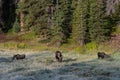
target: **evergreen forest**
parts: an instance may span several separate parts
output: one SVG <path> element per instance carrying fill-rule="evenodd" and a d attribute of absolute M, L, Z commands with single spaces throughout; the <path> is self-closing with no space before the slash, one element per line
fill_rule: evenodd
<path fill-rule="evenodd" d="M 0 33 L 18 33 L 16 34 L 22 33 L 33 32 L 36 36 L 40 38 L 39 42 L 53 44 L 51 45 L 59 46 L 63 44 L 73 44 L 77 45 L 82 46 L 88 43 L 94 42 L 98 44 L 102 42 L 108 41 L 113 33 L 115 32 L 120 24 L 120 0 L 0 0 Z"/>

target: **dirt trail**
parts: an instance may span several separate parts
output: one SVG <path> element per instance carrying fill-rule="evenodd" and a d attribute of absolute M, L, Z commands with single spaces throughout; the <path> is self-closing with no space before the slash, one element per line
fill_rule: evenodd
<path fill-rule="evenodd" d="M 0 34 L 0 43 L 4 42 L 6 39 L 6 34 Z"/>
<path fill-rule="evenodd" d="M 15 41 L 19 42 L 23 41 L 20 37 L 24 35 L 26 33 L 21 32 L 23 33 L 20 33 L 16 35 L 14 35 L 10 37 L 10 35 L 8 38 L 7 34 L 0 34 L 0 43 L 11 41 Z"/>

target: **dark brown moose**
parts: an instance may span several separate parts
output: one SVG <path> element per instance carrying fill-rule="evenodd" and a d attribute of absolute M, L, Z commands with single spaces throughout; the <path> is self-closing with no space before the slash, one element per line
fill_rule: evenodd
<path fill-rule="evenodd" d="M 103 52 L 98 52 L 97 56 L 98 54 L 98 59 L 102 58 L 100 59 L 109 58 L 111 57 L 107 54 Z"/>
<path fill-rule="evenodd" d="M 62 62 L 62 57 L 63 59 L 62 53 L 60 51 L 56 51 L 55 53 L 55 57 L 58 62 Z"/>
<path fill-rule="evenodd" d="M 15 60 L 14 59 L 18 60 L 25 59 L 26 58 L 25 54 L 17 54 L 12 56 L 14 57 L 11 59 Z"/>

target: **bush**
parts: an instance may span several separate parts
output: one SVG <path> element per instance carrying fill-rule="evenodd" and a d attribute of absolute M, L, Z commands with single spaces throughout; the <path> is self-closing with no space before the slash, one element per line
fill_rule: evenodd
<path fill-rule="evenodd" d="M 17 46 L 17 48 L 21 48 L 22 49 L 26 48 L 26 44 L 24 43 L 19 43 Z"/>
<path fill-rule="evenodd" d="M 50 42 L 50 39 L 46 39 L 44 40 L 40 40 L 39 43 L 46 43 Z"/>
<path fill-rule="evenodd" d="M 92 51 L 98 48 L 96 47 L 98 46 L 96 42 L 91 42 L 85 45 L 87 50 Z"/>
<path fill-rule="evenodd" d="M 75 51 L 81 53 L 79 54 L 84 54 L 89 53 L 96 50 L 98 46 L 96 42 L 92 42 L 90 43 L 89 43 L 83 46 L 77 47 L 74 49 Z"/>
<path fill-rule="evenodd" d="M 113 34 L 119 34 L 120 32 L 120 24 L 116 26 L 115 27 L 115 32 L 114 30 Z"/>
<path fill-rule="evenodd" d="M 34 32 L 30 32 L 25 34 L 22 36 L 22 39 L 26 40 L 30 40 L 35 38 L 36 36 Z"/>
<path fill-rule="evenodd" d="M 18 20 L 17 18 L 13 26 L 13 32 L 17 33 L 20 32 L 20 26 Z"/>
<path fill-rule="evenodd" d="M 75 51 L 80 53 L 81 54 L 86 54 L 86 50 L 85 46 L 83 46 L 75 48 Z"/>
<path fill-rule="evenodd" d="M 4 47 L 11 48 L 17 48 L 17 43 L 13 42 L 6 42 L 8 43 L 4 43 Z"/>
<path fill-rule="evenodd" d="M 36 26 L 35 25 L 32 29 L 32 31 L 34 31 L 36 35 L 40 35 L 40 27 Z"/>

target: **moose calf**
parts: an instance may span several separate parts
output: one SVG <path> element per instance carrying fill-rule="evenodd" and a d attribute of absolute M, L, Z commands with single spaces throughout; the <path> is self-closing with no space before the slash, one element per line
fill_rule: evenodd
<path fill-rule="evenodd" d="M 15 60 L 13 59 L 20 60 L 21 59 L 25 59 L 26 55 L 25 57 L 25 54 L 19 55 L 21 54 L 17 54 L 15 55 L 14 55 L 12 59 Z"/>
<path fill-rule="evenodd" d="M 60 51 L 56 51 L 55 53 L 55 57 L 58 62 L 62 62 L 62 57 L 63 59 L 62 53 Z"/>
<path fill-rule="evenodd" d="M 104 53 L 105 52 L 98 52 L 97 56 L 98 54 L 98 59 L 102 58 L 100 59 L 109 58 L 111 57 L 109 55 Z"/>

